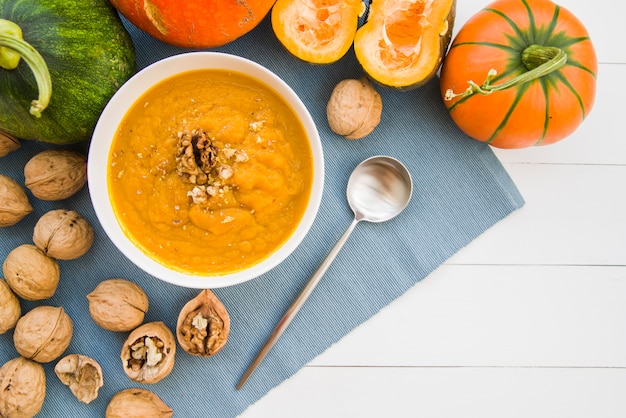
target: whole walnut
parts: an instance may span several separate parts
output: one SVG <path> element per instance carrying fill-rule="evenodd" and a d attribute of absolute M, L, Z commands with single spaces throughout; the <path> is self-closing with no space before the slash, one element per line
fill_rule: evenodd
<path fill-rule="evenodd" d="M 87 297 L 89 305 L 89 311 L 92 318 L 96 324 L 105 329 L 112 331 L 129 331 L 134 329 L 139 326 L 143 322 L 145 314 L 148 311 L 149 303 L 148 297 L 141 287 L 135 283 L 124 279 L 116 278 L 102 281 L 96 287 Z"/>
<path fill-rule="evenodd" d="M 44 368 L 40 364 L 22 357 L 18 357 L 7 362 L 0 369 L 0 417 L 11 418 L 28 418 L 33 417 L 38 414 L 43 405 L 46 393 L 46 380 Z"/>
<path fill-rule="evenodd" d="M 23 188 L 14 180 L 7 176 L 0 174 L 0 227 L 5 227 L 13 225 L 17 223 L 34 210 Z"/>
<path fill-rule="evenodd" d="M 14 345 L 19 354 L 29 359 L 42 363 L 50 362 L 60 357 L 70 344 L 73 332 L 73 322 L 69 316 L 62 307 L 47 306 L 43 305 L 34 308 L 21 317 L 17 323 L 14 332 Z"/>
<path fill-rule="evenodd" d="M 32 301 L 46 299 L 52 297 L 56 291 L 60 278 L 60 268 L 58 262 L 54 259 L 47 256 L 35 246 L 31 244 L 23 244 L 12 250 L 7 256 L 3 264 L 3 271 L 6 282 L 16 294 L 24 299 Z"/>
<path fill-rule="evenodd" d="M 19 300 L 8 285 L 4 279 L 0 279 L 0 334 L 4 334 L 9 330 L 14 328 L 21 315 L 21 308 Z"/>
<path fill-rule="evenodd" d="M 103 373 L 101 367 L 97 361 L 90 357 L 78 354 L 71 354 L 64 357 L 55 365 L 54 372 L 62 383 L 68 387 L 72 393 L 80 402 L 89 403 L 97 398 L 99 390 L 103 385 Z"/>
<path fill-rule="evenodd" d="M 348 139 L 360 139 L 372 132 L 379 123 L 381 118 L 382 110 L 382 98 L 374 88 L 366 77 L 364 77 L 358 80 L 350 79 L 343 80 L 336 85 L 331 94 L 327 107 L 327 118 L 331 129 L 336 133 L 343 136 Z"/>
<path fill-rule="evenodd" d="M 39 219 L 34 228 L 33 239 L 36 246 L 45 254 L 50 257 L 61 260 L 69 260 L 78 258 L 86 253 L 92 245 L 94 237 L 94 232 L 93 228 L 90 224 L 81 214 L 74 210 L 56 209 L 48 212 Z"/>
<path fill-rule="evenodd" d="M 150 322 L 142 325 L 137 328 L 130 333 L 123 345 L 120 356 L 124 371 L 130 379 L 136 382 L 147 384 L 158 382 L 168 375 L 172 370 L 175 362 L 176 346 L 175 336 L 163 322 Z"/>
<path fill-rule="evenodd" d="M 86 157 L 77 151 L 53 149 L 43 151 L 37 154 L 28 161 L 24 168 L 25 184 L 30 190 L 34 196 L 42 200 L 51 201 L 61 200 L 69 197 L 73 195 L 81 189 L 87 181 L 86 166 Z"/>
<path fill-rule="evenodd" d="M 155 394 L 149 390 L 137 388 L 129 388 L 121 391 L 114 395 L 107 406 L 105 413 L 105 418 L 143 418 L 147 417 L 154 418 L 169 418 L 173 416 L 173 412 L 170 407 L 166 404 Z"/>
<path fill-rule="evenodd" d="M 1 130 L 0 131 L 0 157 L 6 156 L 7 154 L 20 148 L 20 141 L 15 137 Z"/>

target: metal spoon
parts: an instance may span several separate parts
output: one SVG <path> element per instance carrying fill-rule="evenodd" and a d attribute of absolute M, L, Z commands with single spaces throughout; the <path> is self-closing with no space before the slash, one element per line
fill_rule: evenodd
<path fill-rule="evenodd" d="M 391 157 L 385 156 L 375 156 L 365 160 L 356 167 L 348 180 L 347 191 L 347 199 L 350 207 L 354 213 L 354 219 L 306 285 L 299 295 L 285 313 L 266 342 L 239 381 L 236 388 L 241 389 L 250 376 L 275 344 L 303 305 L 331 264 L 358 223 L 363 220 L 370 222 L 382 222 L 390 219 L 402 212 L 410 200 L 412 192 L 412 180 L 409 172 L 401 162 Z"/>

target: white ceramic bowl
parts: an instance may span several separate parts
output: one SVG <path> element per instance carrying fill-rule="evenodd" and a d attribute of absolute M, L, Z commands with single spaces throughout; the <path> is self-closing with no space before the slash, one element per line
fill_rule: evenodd
<path fill-rule="evenodd" d="M 318 131 L 310 114 L 295 92 L 279 77 L 264 67 L 254 62 L 234 55 L 212 52 L 193 52 L 173 56 L 159 61 L 143 69 L 126 82 L 114 95 L 103 111 L 95 128 L 88 155 L 88 179 L 89 191 L 95 212 L 105 232 L 118 249 L 131 261 L 144 271 L 162 280 L 181 286 L 195 288 L 216 288 L 234 285 L 254 278 L 268 271 L 280 263 L 294 251 L 310 229 L 319 208 L 323 189 L 324 175 L 323 153 Z M 266 84 L 288 102 L 301 120 L 310 141 L 314 162 L 314 180 L 307 209 L 296 230 L 285 243 L 266 259 L 251 267 L 239 272 L 216 276 L 207 276 L 188 274 L 168 268 L 142 251 L 126 236 L 116 218 L 109 196 L 107 177 L 109 150 L 119 125 L 127 112 L 134 102 L 155 84 L 173 75 L 195 69 L 224 69 L 246 74 Z"/>

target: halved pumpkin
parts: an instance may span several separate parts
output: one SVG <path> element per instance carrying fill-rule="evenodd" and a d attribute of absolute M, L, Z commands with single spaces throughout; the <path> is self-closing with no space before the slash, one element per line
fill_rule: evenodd
<path fill-rule="evenodd" d="M 438 71 L 451 39 L 456 9 L 456 0 L 374 0 L 371 5 L 367 22 L 357 30 L 354 45 L 356 56 L 363 68 L 370 77 L 382 85 L 403 89 L 416 88 L 428 82 Z"/>
<path fill-rule="evenodd" d="M 318 64 L 326 64 L 335 62 L 345 55 L 352 45 L 357 28 L 359 16 L 364 12 L 365 7 L 361 0 L 277 0 L 272 9 L 271 16 L 273 30 L 277 38 L 291 54 L 307 62 Z"/>

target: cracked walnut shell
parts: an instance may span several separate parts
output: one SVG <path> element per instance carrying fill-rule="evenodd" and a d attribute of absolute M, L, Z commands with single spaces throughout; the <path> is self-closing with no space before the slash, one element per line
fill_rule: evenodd
<path fill-rule="evenodd" d="M 55 366 L 54 371 L 61 382 L 68 387 L 72 393 L 80 402 L 88 404 L 97 398 L 99 389 L 103 386 L 103 373 L 101 367 L 97 361 L 87 356 L 76 354 L 70 354 L 61 359 Z"/>
<path fill-rule="evenodd" d="M 224 305 L 210 289 L 204 289 L 194 298 L 185 304 L 179 315 L 176 330 L 176 336 L 181 348 L 190 354 L 205 357 L 214 355 L 224 347 L 228 339 L 230 327 L 230 317 Z"/>
<path fill-rule="evenodd" d="M 0 227 L 5 227 L 13 225 L 17 223 L 34 210 L 25 191 L 15 180 L 7 176 L 0 174 Z"/>
<path fill-rule="evenodd" d="M 42 200 L 51 201 L 61 200 L 69 197 L 73 195 L 81 189 L 87 181 L 86 164 L 86 157 L 77 151 L 52 149 L 40 152 L 31 158 L 24 167 L 25 185 L 30 189 L 34 196 Z"/>
<path fill-rule="evenodd" d="M 13 292 L 4 279 L 0 279 L 0 334 L 4 334 L 9 330 L 14 328 L 21 315 L 21 307 L 20 302 L 16 295 Z"/>
<path fill-rule="evenodd" d="M 137 388 L 128 388 L 119 392 L 112 397 L 105 411 L 105 418 L 142 418 L 146 417 L 155 418 L 169 418 L 173 416 L 173 410 L 166 404 L 155 394 L 149 390 Z"/>
<path fill-rule="evenodd" d="M 365 76 L 358 80 L 352 79 L 343 80 L 336 85 L 331 94 L 327 107 L 327 118 L 331 129 L 336 133 L 343 136 L 348 139 L 360 139 L 372 132 L 379 123 L 381 118 L 382 110 L 382 98 Z"/>
<path fill-rule="evenodd" d="M 18 357 L 7 362 L 0 369 L 0 417 L 11 418 L 15 417 L 24 418 L 28 418 L 33 417 L 38 414 L 43 405 L 46 394 L 46 378 L 44 369 L 42 365 L 22 357 Z"/>
<path fill-rule="evenodd" d="M 87 297 L 89 305 L 89 311 L 92 318 L 95 323 L 104 329 L 112 331 L 130 331 L 142 324 L 145 314 L 148 311 L 149 303 L 148 297 L 141 287 L 135 283 L 127 280 L 117 278 L 102 281 L 96 287 Z"/>
<path fill-rule="evenodd" d="M 12 250 L 7 256 L 2 266 L 5 279 L 7 283 L 16 294 L 22 298 L 30 301 L 46 299 L 52 297 L 56 291 L 60 278 L 60 268 L 58 262 L 54 259 L 47 256 L 35 246 L 30 244 L 23 244 Z"/>
<path fill-rule="evenodd" d="M 73 332 L 73 324 L 71 319 L 62 307 L 47 306 L 43 305 L 34 308 L 21 317 L 17 323 L 14 332 L 14 345 L 19 354 L 26 358 L 42 363 L 46 363 L 57 359 L 66 350 L 70 343 Z"/>
<path fill-rule="evenodd" d="M 141 383 L 155 383 L 161 380 L 169 374 L 173 368 L 175 359 L 176 347 L 176 342 L 174 336 L 167 326 L 162 322 L 151 322 L 142 325 L 132 331 L 124 343 L 120 355 L 124 371 L 131 380 Z"/>
<path fill-rule="evenodd" d="M 78 258 L 86 253 L 92 245 L 94 237 L 94 232 L 93 228 L 90 224 L 81 214 L 74 210 L 56 209 L 48 212 L 39 219 L 34 227 L 33 240 L 36 246 L 45 254 L 50 257 L 61 260 L 69 260 Z"/>

